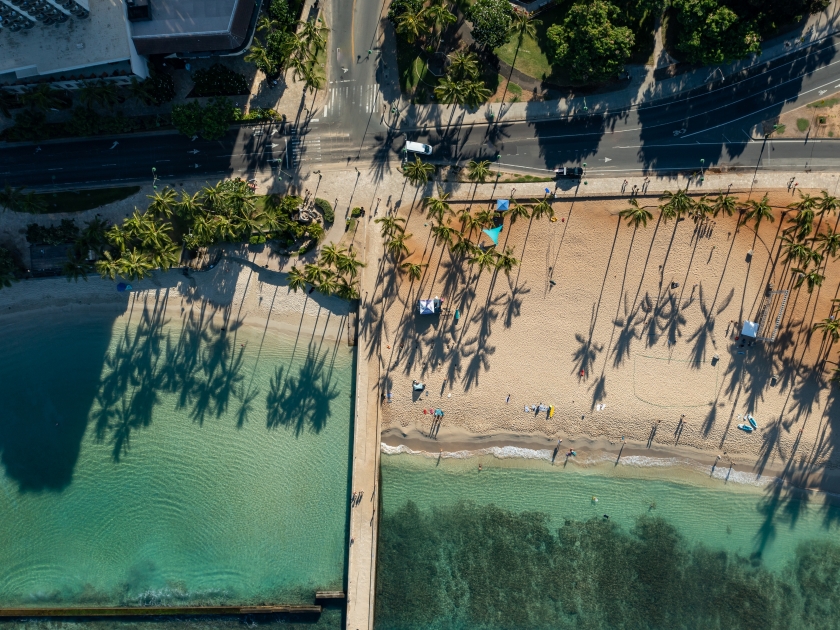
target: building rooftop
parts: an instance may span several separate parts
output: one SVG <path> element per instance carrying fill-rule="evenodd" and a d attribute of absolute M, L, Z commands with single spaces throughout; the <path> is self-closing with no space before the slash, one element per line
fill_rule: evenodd
<path fill-rule="evenodd" d="M 31 29 L 11 32 L 7 29 L 0 29 L 0 76 L 14 72 L 16 78 L 73 71 L 97 65 L 129 60 L 131 56 L 131 44 L 125 16 L 125 8 L 121 0 L 90 0 L 90 16 L 85 20 L 71 19 L 57 26 L 38 23 Z"/>
<path fill-rule="evenodd" d="M 151 4 L 151 20 L 131 22 L 132 38 L 139 54 L 160 54 L 178 52 L 194 52 L 222 50 L 229 50 L 239 47 L 246 39 L 251 18 L 256 6 L 256 0 L 154 0 Z"/>

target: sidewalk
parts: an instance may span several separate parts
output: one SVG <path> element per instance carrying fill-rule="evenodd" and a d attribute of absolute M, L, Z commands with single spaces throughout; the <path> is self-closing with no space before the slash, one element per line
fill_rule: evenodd
<path fill-rule="evenodd" d="M 819 14 L 812 15 L 797 28 L 764 43 L 761 53 L 733 63 L 696 69 L 674 77 L 657 81 L 653 73 L 662 60 L 650 66 L 627 66 L 632 78 L 625 89 L 588 96 L 586 114 L 602 114 L 672 97 L 687 91 L 699 89 L 710 90 L 739 80 L 736 75 L 813 45 L 827 40 L 840 30 L 840 0 L 833 0 L 827 9 Z M 414 105 L 403 101 L 400 105 L 402 119 L 410 126 L 418 126 L 451 119 L 463 123 L 485 123 L 491 110 L 497 120 L 512 121 L 562 117 L 583 112 L 585 97 L 540 102 L 526 102 L 488 105 L 475 111 L 459 106 L 437 105 Z"/>

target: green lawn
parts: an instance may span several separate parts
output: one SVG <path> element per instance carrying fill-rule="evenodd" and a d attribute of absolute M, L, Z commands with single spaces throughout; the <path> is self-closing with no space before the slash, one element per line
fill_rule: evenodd
<path fill-rule="evenodd" d="M 135 194 L 140 190 L 140 186 L 128 186 L 126 187 L 110 188 L 74 191 L 66 191 L 51 193 L 42 193 L 34 195 L 34 198 L 45 203 L 46 207 L 42 213 L 68 213 L 85 211 L 125 199 Z"/>
<path fill-rule="evenodd" d="M 562 71 L 552 67 L 545 52 L 549 46 L 547 31 L 549 27 L 563 21 L 569 8 L 573 4 L 573 0 L 561 0 L 550 9 L 540 14 L 538 18 L 541 22 L 536 28 L 536 38 L 524 37 L 520 47 L 518 37 L 513 37 L 508 43 L 494 51 L 499 58 L 509 65 L 514 66 L 518 70 L 529 76 L 542 80 L 552 77 L 558 83 L 565 84 L 570 83 Z M 637 38 L 629 63 L 647 63 L 652 55 L 654 46 L 653 29 L 656 17 L 651 13 L 645 13 L 637 23 L 629 25 Z"/>

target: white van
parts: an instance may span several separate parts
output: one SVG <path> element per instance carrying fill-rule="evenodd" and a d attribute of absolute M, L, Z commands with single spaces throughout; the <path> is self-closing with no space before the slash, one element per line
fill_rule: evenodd
<path fill-rule="evenodd" d="M 431 155 L 432 151 L 432 146 L 416 142 L 408 141 L 405 144 L 406 151 L 410 152 L 421 153 L 425 155 Z"/>

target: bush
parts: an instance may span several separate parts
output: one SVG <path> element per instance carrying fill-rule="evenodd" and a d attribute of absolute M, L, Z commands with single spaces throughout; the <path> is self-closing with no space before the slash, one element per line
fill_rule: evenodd
<path fill-rule="evenodd" d="M 331 204 L 327 201 L 323 199 L 319 198 L 315 198 L 314 204 L 319 210 L 322 214 L 325 223 L 331 224 L 335 221 L 335 217 L 334 210 Z"/>
<path fill-rule="evenodd" d="M 473 24 L 472 36 L 477 43 L 491 49 L 497 48 L 505 44 L 510 38 L 510 28 L 513 11 L 510 4 L 507 0 L 477 0 L 465 11 L 465 17 Z"/>
<path fill-rule="evenodd" d="M 153 71 L 150 75 L 144 82 L 147 87 L 149 96 L 155 105 L 161 105 L 172 101 L 175 97 L 175 88 L 174 81 L 171 75 L 161 72 Z"/>
<path fill-rule="evenodd" d="M 234 111 L 234 120 L 243 122 L 252 121 L 256 122 L 265 121 L 278 121 L 283 119 L 284 117 L 276 111 L 272 109 L 265 109 L 257 107 L 251 110 L 247 114 L 243 114 L 241 109 L 237 108 Z"/>
<path fill-rule="evenodd" d="M 80 231 L 72 219 L 62 219 L 58 226 L 44 226 L 34 223 L 27 225 L 26 234 L 27 241 L 31 244 L 59 245 L 61 244 L 75 242 L 79 237 Z"/>
<path fill-rule="evenodd" d="M 271 0 L 268 11 L 270 18 L 280 23 L 280 28 L 285 29 L 295 23 L 296 19 L 295 11 L 289 5 L 288 0 Z"/>
<path fill-rule="evenodd" d="M 629 60 L 634 43 L 634 35 L 628 27 L 613 25 L 621 18 L 618 8 L 603 0 L 595 0 L 590 3 L 579 3 L 572 6 L 562 24 L 556 24 L 549 27 L 547 33 L 551 45 L 549 53 L 553 63 L 568 66 L 570 78 L 580 81 L 602 81 L 614 76 L 623 69 L 624 63 Z"/>
<path fill-rule="evenodd" d="M 15 115 L 15 125 L 7 130 L 6 136 L 9 141 L 39 141 L 49 136 L 45 128 L 46 118 L 45 113 L 39 110 L 33 110 L 27 109 Z"/>
<path fill-rule="evenodd" d="M 801 132 L 805 132 L 809 127 L 809 122 L 807 119 L 803 118 L 798 118 L 796 122 L 797 129 Z"/>
<path fill-rule="evenodd" d="M 221 138 L 227 130 L 230 123 L 236 119 L 236 109 L 229 100 L 222 98 L 216 98 L 203 109 L 198 102 L 192 101 L 186 104 L 172 106 L 172 124 L 183 134 L 189 136 L 200 134 L 204 139 L 213 140 Z"/>
<path fill-rule="evenodd" d="M 246 77 L 219 63 L 215 63 L 208 69 L 197 70 L 192 77 L 195 84 L 192 95 L 199 97 L 210 96 L 241 95 L 250 93 L 250 85 Z"/>
<path fill-rule="evenodd" d="M 356 218 L 360 217 L 362 213 L 362 209 L 359 207 L 354 207 L 351 211 L 351 215 L 350 213 L 351 218 Z"/>

